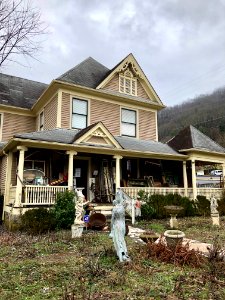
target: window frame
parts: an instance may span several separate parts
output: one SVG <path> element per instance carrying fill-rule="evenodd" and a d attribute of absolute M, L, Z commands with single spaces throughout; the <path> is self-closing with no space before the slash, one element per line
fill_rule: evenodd
<path fill-rule="evenodd" d="M 39 115 L 39 131 L 43 131 L 44 129 L 44 111 L 41 111 Z"/>
<path fill-rule="evenodd" d="M 138 121 L 137 110 L 129 108 L 121 107 L 121 119 L 120 117 L 121 131 L 120 129 L 121 136 L 131 137 L 136 138 L 138 137 L 138 132 L 137 125 Z M 130 111 L 135 113 L 135 123 L 131 122 L 127 122 L 123 121 L 122 116 L 123 118 L 123 111 Z M 122 124 L 127 124 L 136 126 L 135 127 L 135 135 L 133 135 L 123 134 L 122 129 Z"/>
<path fill-rule="evenodd" d="M 137 78 L 134 77 L 131 71 L 127 70 L 125 73 L 121 74 L 119 74 L 119 92 L 124 94 L 133 96 L 137 96 Z M 129 76 L 125 75 L 129 73 L 130 74 Z M 126 83 L 130 84 L 127 87 Z M 129 88 L 129 91 L 125 90 L 128 88 Z"/>
<path fill-rule="evenodd" d="M 45 175 L 46 168 L 46 164 L 45 166 L 46 162 L 43 160 L 34 160 L 26 159 L 28 160 L 24 160 L 24 164 L 26 162 L 30 162 L 32 166 L 31 169 L 39 170 L 42 171 L 39 169 L 35 168 L 35 163 L 43 163 L 43 172 Z M 24 170 L 26 170 L 25 167 Z"/>
<path fill-rule="evenodd" d="M 83 129 L 87 127 L 88 125 L 89 108 L 89 101 L 85 99 L 81 99 L 74 96 L 72 98 L 72 103 L 71 120 L 71 128 L 74 129 Z M 86 126 L 82 128 L 73 127 L 73 117 L 74 115 L 81 116 L 85 116 L 86 118 Z M 86 114 L 80 113 L 75 112 L 77 113 L 75 113 L 73 112 L 74 108 L 74 101 L 76 101 L 85 102 L 86 104 Z"/>

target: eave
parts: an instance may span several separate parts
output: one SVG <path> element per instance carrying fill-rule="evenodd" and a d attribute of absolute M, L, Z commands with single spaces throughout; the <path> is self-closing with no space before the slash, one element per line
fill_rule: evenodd
<path fill-rule="evenodd" d="M 53 95 L 56 91 L 60 89 L 64 89 L 73 91 L 78 92 L 89 95 L 90 96 L 94 96 L 104 100 L 107 99 L 105 98 L 110 99 L 119 103 L 122 101 L 124 103 L 130 104 L 139 105 L 143 107 L 150 108 L 157 110 L 161 110 L 166 106 L 162 105 L 159 105 L 159 104 L 152 101 L 144 102 L 136 100 L 129 96 L 121 94 L 122 95 L 118 95 L 102 90 L 98 90 L 78 85 L 57 80 L 53 80 L 48 87 L 39 98 L 36 103 L 35 103 L 31 109 L 34 113 L 36 113 L 40 110 L 44 103 L 43 102 Z"/>
<path fill-rule="evenodd" d="M 30 116 L 34 116 L 30 109 L 17 107 L 9 105 L 0 104 L 0 111 L 3 112 L 16 114 Z"/>
<path fill-rule="evenodd" d="M 32 148 L 38 148 L 56 150 L 74 150 L 78 152 L 84 153 L 114 155 L 120 155 L 126 157 L 152 158 L 161 159 L 167 159 L 171 160 L 182 161 L 187 160 L 188 156 L 180 154 L 171 154 L 159 153 L 143 151 L 130 150 L 122 149 L 111 148 L 101 147 L 86 145 L 82 145 L 74 143 L 75 144 L 67 144 L 52 142 L 41 141 L 37 140 L 15 138 L 10 140 L 6 146 L 1 150 L 1 155 L 10 151 L 14 151 L 17 146 L 21 145 Z"/>

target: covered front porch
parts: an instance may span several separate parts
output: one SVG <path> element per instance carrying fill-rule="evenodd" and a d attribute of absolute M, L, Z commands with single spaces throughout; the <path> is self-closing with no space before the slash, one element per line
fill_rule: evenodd
<path fill-rule="evenodd" d="M 111 135 L 101 122 L 81 131 L 61 129 L 56 129 L 45 132 L 37 132 L 18 135 L 5 146 L 2 152 L 5 162 L 5 174 L 4 213 L 18 215 L 31 208 L 43 206 L 50 206 L 55 203 L 57 194 L 66 190 L 73 190 L 77 188 L 83 188 L 83 192 L 87 200 L 97 203 L 112 203 L 116 191 L 119 187 L 132 198 L 136 198 L 138 191 L 143 190 L 151 194 L 163 194 L 176 193 L 194 200 L 199 194 L 209 198 L 213 196 L 220 198 L 223 191 L 223 185 L 219 188 L 198 188 L 196 180 L 196 165 L 200 162 L 221 164 L 225 175 L 225 153 L 214 153 L 204 150 L 183 150 L 182 154 L 173 149 L 169 145 L 154 141 L 147 141 L 126 137 L 115 137 Z M 43 173 L 43 176 L 25 178 L 24 173 L 26 169 L 31 170 L 35 169 Z"/>

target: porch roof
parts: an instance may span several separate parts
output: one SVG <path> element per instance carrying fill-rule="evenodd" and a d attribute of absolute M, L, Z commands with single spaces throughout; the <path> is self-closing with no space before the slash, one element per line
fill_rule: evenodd
<path fill-rule="evenodd" d="M 179 155 L 178 152 L 173 149 L 168 145 L 163 143 L 151 140 L 140 140 L 130 137 L 118 136 L 114 138 L 119 142 L 123 149 L 130 150 L 132 150 L 144 152 L 149 152 L 174 155 Z"/>
<path fill-rule="evenodd" d="M 83 133 L 87 131 L 87 128 L 82 130 L 68 129 L 57 128 L 55 129 L 28 133 L 16 134 L 15 133 L 14 138 L 18 138 L 28 140 L 43 141 L 53 143 L 59 143 L 71 145 L 72 144 L 86 147 L 89 144 L 84 144 L 76 143 L 76 141 Z M 115 139 L 120 145 L 122 149 L 121 150 L 133 151 L 137 152 L 154 153 L 159 155 L 161 154 L 166 155 L 173 156 L 185 157 L 185 155 L 179 153 L 173 149 L 168 145 L 163 143 L 149 140 L 139 140 L 135 138 L 128 137 L 116 136 Z M 92 144 L 90 146 L 98 148 L 106 148 L 106 145 Z M 87 127 L 90 129 L 93 125 Z"/>
<path fill-rule="evenodd" d="M 218 153 L 225 154 L 225 149 L 210 138 L 191 125 L 180 131 L 177 135 L 170 140 L 167 144 L 174 149 L 181 152 L 187 152 L 195 150 L 202 151 L 208 151 Z"/>

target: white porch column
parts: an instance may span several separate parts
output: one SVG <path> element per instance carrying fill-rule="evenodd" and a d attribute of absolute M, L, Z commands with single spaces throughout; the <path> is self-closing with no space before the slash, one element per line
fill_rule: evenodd
<path fill-rule="evenodd" d="M 183 176 L 184 190 L 184 194 L 186 198 L 188 195 L 187 189 L 188 189 L 187 173 L 186 165 L 186 161 L 183 161 Z"/>
<path fill-rule="evenodd" d="M 222 169 L 223 175 L 222 173 L 223 184 L 224 186 L 222 187 L 225 187 L 225 164 L 222 164 Z"/>
<path fill-rule="evenodd" d="M 117 155 L 113 156 L 114 159 L 116 159 L 116 192 L 117 190 L 120 186 L 120 160 L 124 157 Z"/>
<path fill-rule="evenodd" d="M 193 196 L 193 200 L 196 200 L 197 196 L 197 192 L 196 179 L 196 171 L 195 164 L 195 160 L 193 160 L 191 161 L 192 167 L 192 180 Z"/>
<path fill-rule="evenodd" d="M 24 163 L 25 151 L 29 150 L 24 146 L 19 146 L 18 145 L 17 150 L 19 150 L 19 159 L 17 169 L 17 185 L 16 192 L 15 207 L 19 207 L 21 204 L 22 197 L 23 179 Z"/>
<path fill-rule="evenodd" d="M 71 190 L 73 189 L 73 163 L 74 155 L 77 155 L 77 152 L 72 150 L 70 150 L 65 153 L 69 155 L 68 166 L 68 189 Z"/>

